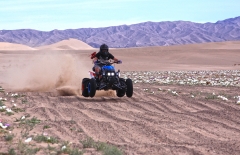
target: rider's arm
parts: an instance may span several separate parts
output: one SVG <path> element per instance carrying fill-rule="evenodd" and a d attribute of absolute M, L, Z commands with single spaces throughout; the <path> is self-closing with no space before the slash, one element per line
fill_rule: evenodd
<path fill-rule="evenodd" d="M 96 57 L 94 58 L 93 59 L 93 63 L 95 64 L 97 62 L 98 58 Z"/>
<path fill-rule="evenodd" d="M 114 60 L 115 63 L 116 61 L 117 63 L 118 59 L 114 57 L 110 52 L 109 54 L 109 58 Z"/>
<path fill-rule="evenodd" d="M 115 63 L 121 64 L 122 62 L 122 61 L 114 57 L 113 59 Z"/>
<path fill-rule="evenodd" d="M 118 60 L 118 59 L 114 57 L 113 59 L 116 63 Z"/>

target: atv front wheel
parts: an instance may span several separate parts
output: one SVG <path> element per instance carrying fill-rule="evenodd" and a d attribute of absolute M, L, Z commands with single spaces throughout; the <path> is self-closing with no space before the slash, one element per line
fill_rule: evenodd
<path fill-rule="evenodd" d="M 116 92 L 118 97 L 123 97 L 125 95 L 126 91 L 125 83 L 125 79 L 121 78 L 120 77 L 119 81 L 122 88 L 123 89 L 117 89 Z"/>
<path fill-rule="evenodd" d="M 126 81 L 127 88 L 126 93 L 127 98 L 128 97 L 132 97 L 133 93 L 133 85 L 132 80 L 128 78 Z"/>

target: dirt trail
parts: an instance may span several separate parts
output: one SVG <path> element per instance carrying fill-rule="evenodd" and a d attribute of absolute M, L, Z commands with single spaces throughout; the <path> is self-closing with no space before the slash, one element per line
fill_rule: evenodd
<path fill-rule="evenodd" d="M 126 154 L 149 154 L 153 155 L 166 154 L 238 154 L 240 150 L 240 107 L 230 101 L 228 102 L 217 99 L 206 99 L 206 93 L 211 92 L 220 93 L 224 92 L 232 96 L 237 94 L 240 90 L 238 87 L 234 88 L 185 86 L 162 86 L 142 84 L 137 84 L 134 88 L 134 94 L 132 98 L 103 97 L 87 98 L 72 96 L 56 96 L 50 93 L 27 93 L 28 99 L 33 105 L 25 112 L 33 113 L 47 123 L 53 126 L 48 132 L 61 138 L 76 142 L 80 139 L 83 134 L 74 132 L 69 133 L 67 129 L 69 125 L 66 123 L 72 120 L 76 122 L 76 128 L 81 128 L 85 134 L 91 137 L 95 140 L 106 142 L 116 145 L 124 150 Z M 194 98 L 189 95 L 192 93 L 199 93 L 201 90 L 203 93 Z M 168 92 L 169 89 L 178 92 L 177 97 Z M 149 94 L 150 90 L 155 92 L 154 94 Z M 148 92 L 144 91 L 145 87 L 149 89 Z M 157 91 L 160 86 L 163 91 Z"/>

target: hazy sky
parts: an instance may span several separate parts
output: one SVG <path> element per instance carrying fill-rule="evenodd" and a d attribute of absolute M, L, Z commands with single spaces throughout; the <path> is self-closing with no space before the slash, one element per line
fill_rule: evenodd
<path fill-rule="evenodd" d="M 29 29 L 48 31 L 55 29 L 64 30 L 62 29 L 91 28 L 134 24 L 142 22 L 151 21 L 157 22 L 164 21 L 173 21 L 180 20 L 197 22 L 201 23 L 210 22 L 214 22 L 225 19 L 240 16 L 240 0 L 0 0 L 0 30 Z"/>

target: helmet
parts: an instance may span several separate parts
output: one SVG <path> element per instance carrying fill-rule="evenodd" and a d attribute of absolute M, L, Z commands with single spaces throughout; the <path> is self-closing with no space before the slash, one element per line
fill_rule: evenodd
<path fill-rule="evenodd" d="M 107 45 L 106 44 L 102 44 L 100 47 L 100 53 L 101 51 L 103 56 L 108 56 L 109 52 L 108 51 L 109 49 Z"/>

